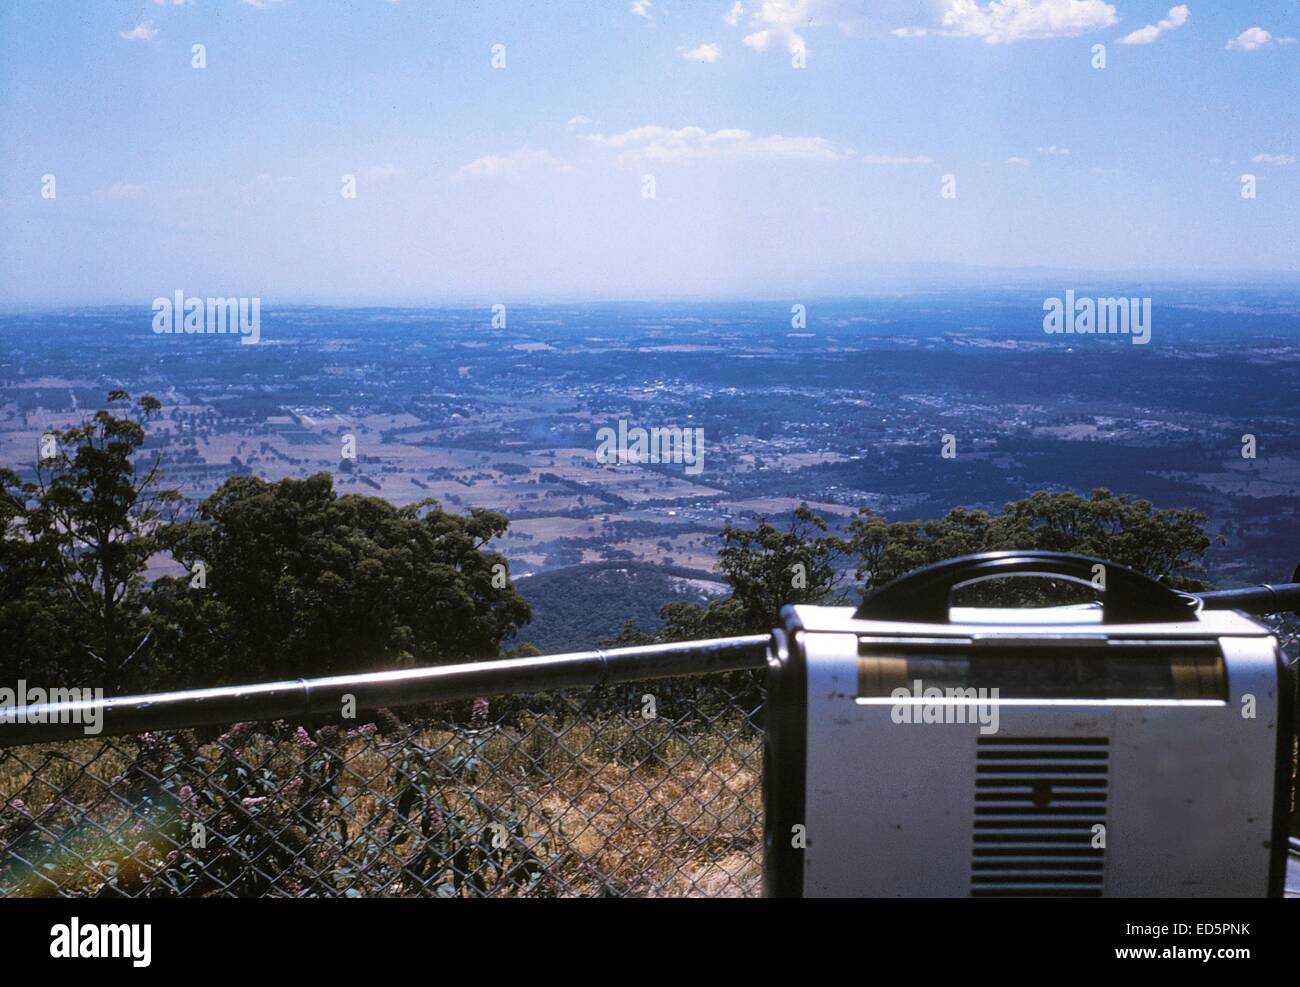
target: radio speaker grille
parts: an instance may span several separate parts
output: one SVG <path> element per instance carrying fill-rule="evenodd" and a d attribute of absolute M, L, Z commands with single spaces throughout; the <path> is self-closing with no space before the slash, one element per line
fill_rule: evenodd
<path fill-rule="evenodd" d="M 1104 831 L 1108 793 L 1109 739 L 1094 737 L 978 737 L 971 885 L 972 897 L 1093 897 L 1102 895 L 1104 883 Z"/>

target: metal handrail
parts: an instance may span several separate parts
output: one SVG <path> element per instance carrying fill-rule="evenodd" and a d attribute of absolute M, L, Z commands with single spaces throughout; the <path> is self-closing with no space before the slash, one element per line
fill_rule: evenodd
<path fill-rule="evenodd" d="M 119 697 L 110 699 L 38 704 L 0 710 L 0 748 L 85 737 L 82 714 L 93 710 L 101 728 L 94 736 L 109 736 L 256 720 L 281 719 L 341 711 L 345 697 L 352 697 L 357 710 L 594 686 L 605 684 L 763 668 L 767 661 L 769 634 L 580 652 L 547 656 L 488 660 L 400 670 Z"/>
<path fill-rule="evenodd" d="M 1280 584 L 1261 584 L 1243 588 L 1203 592 L 1191 594 L 1200 598 L 1205 609 L 1234 609 L 1257 615 L 1300 611 L 1300 581 Z"/>
<path fill-rule="evenodd" d="M 411 669 L 170 692 L 0 709 L 0 748 L 84 737 L 82 712 L 93 708 L 101 727 L 96 735 L 110 736 L 256 720 L 282 719 L 341 711 L 345 697 L 351 696 L 357 710 L 582 687 L 612 683 L 763 668 L 768 660 L 769 635 L 746 636 L 603 650 L 599 649 L 539 657 L 486 660 Z M 1205 609 L 1237 609 L 1256 614 L 1293 611 L 1300 606 L 1300 582 L 1196 593 Z"/>

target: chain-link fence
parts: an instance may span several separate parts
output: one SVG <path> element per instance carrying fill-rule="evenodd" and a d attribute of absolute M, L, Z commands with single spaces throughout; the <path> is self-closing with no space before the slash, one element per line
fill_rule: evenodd
<path fill-rule="evenodd" d="M 346 719 L 316 716 L 34 743 L 0 750 L 0 896 L 222 896 L 737 896 L 758 894 L 761 874 L 761 673 L 745 670 L 681 678 L 385 708 Z"/>
<path fill-rule="evenodd" d="M 761 879 L 763 666 L 765 637 L 401 672 L 394 678 L 359 676 L 110 701 L 104 734 L 84 737 L 74 728 L 48 729 L 0 724 L 0 896 L 194 897 L 199 896 L 742 896 L 759 894 Z M 1270 618 L 1292 662 L 1296 659 L 1296 620 L 1290 616 Z M 360 696 L 360 713 L 339 716 L 341 701 Z M 572 686 L 587 680 L 602 685 L 539 692 L 547 685 Z"/>

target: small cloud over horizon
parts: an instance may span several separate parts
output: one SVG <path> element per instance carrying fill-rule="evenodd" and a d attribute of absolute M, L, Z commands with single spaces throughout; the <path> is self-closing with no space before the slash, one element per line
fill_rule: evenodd
<path fill-rule="evenodd" d="M 721 54 L 720 46 L 715 43 L 704 43 L 696 47 L 682 52 L 681 56 L 684 60 L 711 64 L 717 62 Z"/>
<path fill-rule="evenodd" d="M 841 160 L 849 156 L 849 152 L 836 149 L 828 139 L 819 137 L 789 137 L 779 134 L 757 137 L 749 131 L 741 129 L 723 129 L 710 132 L 698 127 L 671 128 L 649 124 L 612 135 L 597 134 L 587 135 L 584 139 L 596 146 L 619 151 L 619 163 L 639 161 L 677 163 L 695 160 L 787 160 L 820 161 Z"/>
<path fill-rule="evenodd" d="M 152 21 L 144 20 L 128 31 L 119 32 L 119 38 L 131 41 L 153 41 L 159 36 L 159 30 L 153 26 Z"/>
<path fill-rule="evenodd" d="M 1190 17 L 1190 10 L 1187 5 L 1179 5 L 1170 9 L 1167 16 L 1153 25 L 1149 24 L 1132 32 L 1121 39 L 1121 43 L 1129 45 L 1151 44 L 1163 34 L 1183 26 Z"/>
<path fill-rule="evenodd" d="M 1275 37 L 1268 31 L 1257 26 L 1246 29 L 1234 38 L 1229 40 L 1225 46 L 1228 50 L 1247 51 L 1253 51 L 1279 44 L 1283 45 L 1295 43 L 1296 39 L 1292 37 Z"/>
<path fill-rule="evenodd" d="M 574 170 L 572 166 L 552 155 L 546 150 L 523 147 L 507 156 L 485 155 L 462 166 L 451 178 L 455 181 L 470 179 L 487 179 L 504 178 L 513 180 L 530 171 L 542 170 L 558 173 L 568 173 Z"/>

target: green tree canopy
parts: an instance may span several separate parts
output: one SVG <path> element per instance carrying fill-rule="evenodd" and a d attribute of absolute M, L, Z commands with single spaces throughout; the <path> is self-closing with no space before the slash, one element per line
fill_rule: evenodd
<path fill-rule="evenodd" d="M 99 664 L 93 673 L 111 689 L 123 689 L 139 679 L 143 662 L 136 662 L 149 648 L 151 622 L 143 606 L 144 575 L 148 560 L 159 548 L 158 536 L 182 498 L 176 490 L 162 488 L 158 456 L 138 470 L 135 457 L 145 439 L 145 421 L 162 407 L 154 397 L 144 396 L 122 415 L 103 408 L 77 426 L 52 435 L 56 447 L 36 464 L 36 483 L 22 490 L 23 507 L 15 497 L 6 509 L 21 515 L 21 531 L 14 516 L 6 525 L 6 537 L 32 541 L 29 559 L 36 558 L 60 587 L 58 611 L 71 640 L 63 641 L 76 653 L 64 655 L 69 673 L 85 673 L 80 658 L 89 657 Z M 117 389 L 108 395 L 109 404 L 129 404 L 130 395 Z M 49 610 L 28 612 L 40 627 L 48 618 Z M 29 582 L 29 589 L 40 592 L 42 577 Z M 24 549 L 10 545 L 6 552 L 22 556 Z"/>
<path fill-rule="evenodd" d="M 763 516 L 755 528 L 725 527 L 722 533 L 723 543 L 718 563 L 723 578 L 733 590 L 729 609 L 734 609 L 739 633 L 761 633 L 771 628 L 773 617 L 785 603 L 824 603 L 834 598 L 842 576 L 839 565 L 848 547 L 843 540 L 827 534 L 827 523 L 802 504 L 794 513 L 787 529 L 776 528 Z"/>
<path fill-rule="evenodd" d="M 306 676 L 497 656 L 499 644 L 529 619 L 529 609 L 509 580 L 506 559 L 485 546 L 506 531 L 509 521 L 499 513 L 475 509 L 467 517 L 446 513 L 432 500 L 399 509 L 379 497 L 335 494 L 330 474 L 320 473 L 304 480 L 287 479 L 272 483 L 248 476 L 231 477 L 200 506 L 195 520 L 173 526 L 165 536 L 172 553 L 193 575 L 157 581 L 151 604 L 172 626 L 170 645 L 182 663 L 205 669 L 218 662 L 225 674 L 243 678 Z"/>
<path fill-rule="evenodd" d="M 0 469 L 0 646 L 0 665 L 9 680 L 24 677 L 33 682 L 70 682 L 73 671 L 84 671 L 85 654 L 78 645 L 75 631 L 79 621 L 59 579 L 57 560 L 52 557 L 53 544 L 33 538 L 27 523 L 28 506 L 36 499 L 36 485 L 22 482 L 12 470 Z"/>
<path fill-rule="evenodd" d="M 1175 589 L 1205 589 L 1203 559 L 1211 540 L 1204 530 L 1206 515 L 1187 509 L 1157 510 L 1147 501 L 1097 488 L 1086 497 L 1068 492 L 1043 492 L 1006 504 L 1001 515 L 955 507 L 942 520 L 889 522 L 871 509 L 862 509 L 849 526 L 850 552 L 857 560 L 856 576 L 864 593 L 915 568 L 971 552 L 1036 549 L 1069 552 L 1099 557 L 1163 579 Z"/>
<path fill-rule="evenodd" d="M 775 625 L 782 604 L 847 602 L 841 582 L 851 569 L 862 595 L 913 569 L 960 555 L 983 551 L 1041 549 L 1093 555 L 1162 578 L 1175 589 L 1205 589 L 1203 556 L 1212 541 L 1205 531 L 1206 515 L 1187 509 L 1156 509 L 1147 501 L 1097 488 L 1086 497 L 1067 492 L 1043 492 L 1007 504 L 1001 514 L 956 507 L 937 520 L 891 521 L 866 507 L 848 524 L 847 539 L 828 534 L 826 524 L 804 506 L 796 512 L 788 529 L 779 530 L 762 517 L 755 528 L 724 527 L 718 568 L 734 593 L 708 605 L 675 601 L 661 608 L 664 626 L 655 637 L 667 641 L 765 632 Z M 1073 585 L 1042 584 L 1032 580 L 1006 580 L 981 587 L 965 601 L 998 605 L 1032 605 L 1078 598 Z M 619 640 L 635 641 L 639 629 L 626 626 Z M 801 585 L 792 579 L 801 564 L 808 579 Z"/>

